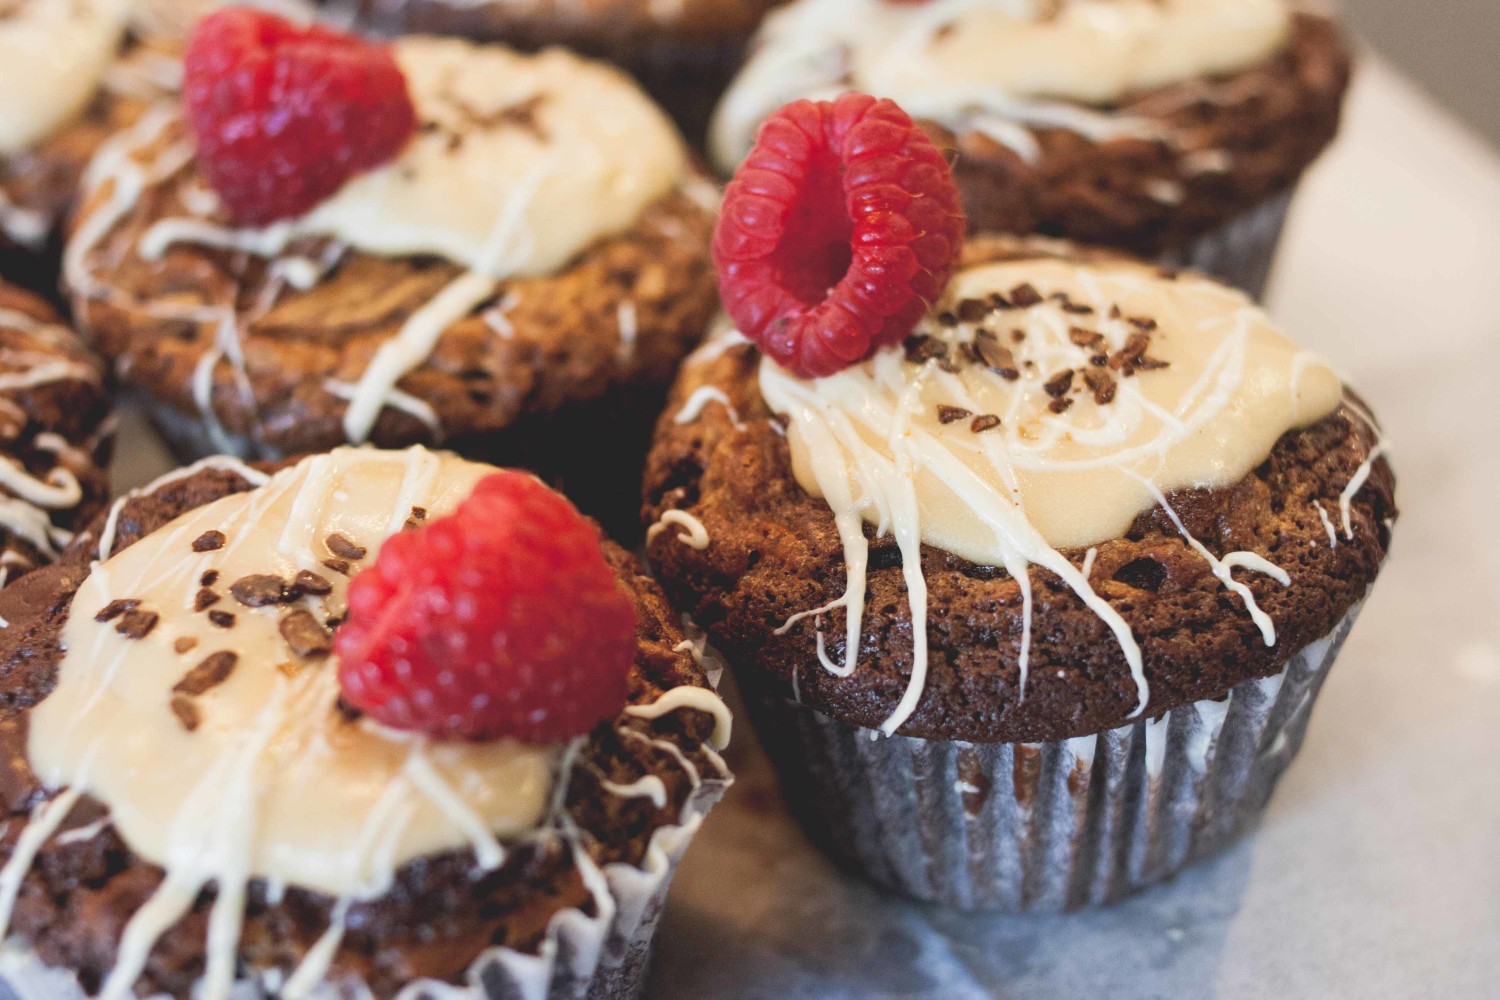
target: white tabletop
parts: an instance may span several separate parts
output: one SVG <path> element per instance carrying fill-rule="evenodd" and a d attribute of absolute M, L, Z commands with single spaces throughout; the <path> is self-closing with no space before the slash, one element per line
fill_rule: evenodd
<path fill-rule="evenodd" d="M 745 725 L 734 758 L 742 780 L 708 822 L 683 865 L 659 937 L 652 998 L 893 998 L 1258 997 L 1459 998 L 1500 996 L 1500 545 L 1495 529 L 1500 488 L 1500 160 L 1381 62 L 1369 59 L 1354 89 L 1343 136 L 1309 178 L 1297 204 L 1271 297 L 1271 308 L 1300 341 L 1333 357 L 1381 418 L 1393 445 L 1402 509 L 1392 556 L 1318 703 L 1303 753 L 1281 786 L 1258 833 L 1218 859 L 1112 909 L 1064 917 L 1004 917 L 947 913 L 900 902 L 837 873 L 783 813 L 772 778 Z"/>

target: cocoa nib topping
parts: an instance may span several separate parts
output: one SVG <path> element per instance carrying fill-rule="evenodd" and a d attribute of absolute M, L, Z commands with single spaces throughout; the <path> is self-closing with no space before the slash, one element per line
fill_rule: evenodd
<path fill-rule="evenodd" d="M 974 433 L 981 433 L 998 427 L 1002 424 L 999 417 L 993 414 L 984 414 L 975 417 L 970 424 L 970 430 Z"/>
<path fill-rule="evenodd" d="M 200 579 L 200 584 L 205 587 L 212 587 L 218 580 L 221 573 L 217 570 L 209 570 L 204 573 Z"/>
<path fill-rule="evenodd" d="M 1096 352 L 1103 350 L 1105 342 L 1103 333 L 1075 326 L 1069 330 L 1069 339 L 1074 345 L 1091 349 Z"/>
<path fill-rule="evenodd" d="M 427 511 L 424 507 L 414 506 L 409 516 L 406 520 L 403 526 L 403 531 L 409 531 L 418 529 L 423 525 L 427 518 Z"/>
<path fill-rule="evenodd" d="M 1019 378 L 1020 372 L 1011 349 L 1001 344 L 990 331 L 981 331 L 976 336 L 974 343 L 974 350 L 980 360 L 991 370 L 1005 380 L 1013 381 Z"/>
<path fill-rule="evenodd" d="M 210 655 L 189 671 L 172 689 L 174 693 L 198 696 L 225 682 L 230 676 L 237 665 L 238 655 L 232 652 L 220 651 Z"/>
<path fill-rule="evenodd" d="M 225 629 L 232 628 L 236 621 L 236 616 L 232 613 L 219 610 L 214 610 L 209 612 L 207 616 L 210 622 L 217 627 Z"/>
<path fill-rule="evenodd" d="M 332 650 L 330 637 L 314 616 L 308 611 L 299 609 L 292 612 L 282 619 L 279 625 L 279 631 L 297 656 L 310 659 L 326 657 Z"/>
<path fill-rule="evenodd" d="M 199 612 L 206 610 L 219 602 L 222 598 L 220 594 L 208 587 L 203 587 L 197 592 L 194 602 L 194 611 Z"/>
<path fill-rule="evenodd" d="M 192 651 L 198 644 L 198 640 L 190 636 L 186 636 L 178 638 L 174 642 L 174 651 L 180 655 Z"/>
<path fill-rule="evenodd" d="M 320 575 L 309 571 L 304 570 L 297 573 L 292 584 L 292 590 L 299 596 L 305 595 L 322 596 L 329 594 L 332 589 L 332 584 L 328 579 Z"/>
<path fill-rule="evenodd" d="M 267 574 L 253 574 L 235 581 L 230 588 L 232 594 L 241 604 L 251 608 L 262 607 L 285 602 L 294 598 L 286 583 L 281 577 Z"/>
<path fill-rule="evenodd" d="M 367 549 L 356 544 L 345 536 L 338 533 L 333 533 L 326 540 L 327 547 L 334 556 L 350 560 L 361 560 L 367 555 Z"/>
<path fill-rule="evenodd" d="M 1120 371 L 1125 377 L 1129 377 L 1139 370 L 1154 370 L 1167 367 L 1169 363 L 1146 356 L 1146 352 L 1149 348 L 1151 339 L 1149 333 L 1138 331 L 1128 337 L 1124 346 L 1109 358 L 1108 364 L 1109 368 Z"/>
<path fill-rule="evenodd" d="M 349 575 L 350 565 L 348 561 L 336 559 L 323 560 L 322 565 L 326 568 L 345 576 Z"/>
<path fill-rule="evenodd" d="M 966 323 L 977 323 L 983 320 L 991 311 L 991 307 L 986 301 L 975 299 L 964 299 L 958 304 L 957 313 L 960 320 Z"/>
<path fill-rule="evenodd" d="M 1097 405 L 1105 405 L 1113 401 L 1116 391 L 1116 382 L 1113 376 L 1107 369 L 1098 367 L 1091 367 L 1083 371 L 1083 378 L 1086 386 L 1092 394 Z"/>
<path fill-rule="evenodd" d="M 345 700 L 343 696 L 339 696 L 335 703 L 335 709 L 345 721 L 351 723 L 356 722 L 363 717 L 363 710 Z"/>
<path fill-rule="evenodd" d="M 1034 286 L 1027 282 L 1017 286 L 1011 290 L 1009 297 L 1014 306 L 1018 308 L 1028 308 L 1042 303 L 1044 299 Z"/>
<path fill-rule="evenodd" d="M 115 631 L 129 639 L 136 640 L 142 639 L 152 631 L 160 620 L 158 613 L 131 608 L 123 613 L 115 626 Z"/>
<path fill-rule="evenodd" d="M 110 622 L 121 615 L 138 607 L 141 602 L 136 599 L 113 600 L 95 615 L 95 621 L 102 624 Z"/>
<path fill-rule="evenodd" d="M 1071 390 L 1074 378 L 1074 371 L 1070 369 L 1064 369 L 1052 375 L 1045 383 L 1043 387 L 1045 392 L 1055 399 L 1063 397 Z"/>
<path fill-rule="evenodd" d="M 1074 402 L 1071 397 L 1061 397 L 1052 399 L 1049 403 L 1049 410 L 1054 413 L 1059 414 L 1063 413 L 1070 409 Z"/>
<path fill-rule="evenodd" d="M 192 550 L 199 553 L 219 550 L 223 548 L 227 539 L 223 532 L 216 530 L 208 530 L 192 542 Z"/>
<path fill-rule="evenodd" d="M 193 732 L 199 727 L 201 719 L 199 710 L 195 703 L 189 698 L 181 694 L 172 696 L 169 707 L 186 731 Z"/>
<path fill-rule="evenodd" d="M 963 419 L 972 415 L 971 411 L 963 408 L 939 403 L 937 407 L 937 413 L 940 424 L 946 425 Z"/>

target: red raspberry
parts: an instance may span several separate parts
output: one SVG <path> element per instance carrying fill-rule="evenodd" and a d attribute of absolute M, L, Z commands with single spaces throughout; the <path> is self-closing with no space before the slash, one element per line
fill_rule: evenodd
<path fill-rule="evenodd" d="M 500 472 L 486 477 L 452 515 L 387 539 L 375 562 L 350 581 L 348 618 L 334 637 L 344 698 L 384 725 L 448 738 L 481 740 L 510 737 L 534 743 L 555 743 L 586 732 L 618 713 L 626 699 L 628 673 L 636 655 L 636 611 L 604 558 L 597 529 L 565 499 L 523 472 Z"/>
<path fill-rule="evenodd" d="M 202 19 L 194 30 L 185 55 L 183 91 L 188 120 L 197 141 L 199 165 L 237 222 L 257 226 L 302 215 L 336 192 L 346 181 L 395 157 L 416 130 L 416 116 L 404 76 L 387 47 L 318 26 L 302 27 L 263 12 L 245 8 L 227 8 Z"/>
<path fill-rule="evenodd" d="M 760 127 L 756 144 L 727 188 L 713 244 L 723 303 L 741 331 L 780 364 L 802 377 L 825 377 L 866 358 L 878 348 L 901 341 L 940 294 L 959 259 L 965 224 L 949 164 L 931 141 L 895 103 L 861 94 L 847 94 L 832 102 L 797 101 L 782 108 Z"/>

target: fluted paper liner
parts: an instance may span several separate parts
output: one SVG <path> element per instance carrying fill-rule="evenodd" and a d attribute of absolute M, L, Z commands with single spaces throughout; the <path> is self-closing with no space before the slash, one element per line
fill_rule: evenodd
<path fill-rule="evenodd" d="M 760 734 L 777 765 L 789 799 L 816 839 L 878 883 L 910 896 L 965 909 L 1058 911 L 1111 902 L 1163 879 L 1223 847 L 1254 823 L 1302 742 L 1313 702 L 1358 611 L 1354 606 L 1331 634 L 1296 653 L 1281 674 L 1240 684 L 1223 700 L 1202 701 L 1092 736 L 1041 744 L 980 744 L 888 736 L 833 720 L 800 704 L 751 696 Z"/>
<path fill-rule="evenodd" d="M 591 916 L 576 908 L 562 911 L 552 917 L 545 938 L 535 955 L 507 947 L 490 948 L 473 964 L 463 986 L 429 980 L 410 983 L 397 994 L 395 1000 L 624 1000 L 641 995 L 653 937 L 676 866 L 710 807 L 717 802 L 732 780 L 727 775 L 721 778 L 706 777 L 684 804 L 679 823 L 656 830 L 639 865 L 609 864 L 600 869 L 583 857 L 579 867 L 594 898 L 596 913 Z M 46 966 L 14 937 L 0 949 L 0 997 L 8 987 L 16 1000 L 86 1000 L 74 973 Z M 304 1000 L 372 1000 L 372 992 L 361 983 L 342 980 L 317 986 Z M 236 982 L 232 1000 L 263 1000 L 274 995 L 274 983 Z"/>
<path fill-rule="evenodd" d="M 1261 300 L 1267 285 L 1293 193 L 1289 191 L 1265 201 L 1183 246 L 1168 251 L 1157 259 L 1163 266 L 1196 270 L 1245 291 L 1254 299 Z"/>

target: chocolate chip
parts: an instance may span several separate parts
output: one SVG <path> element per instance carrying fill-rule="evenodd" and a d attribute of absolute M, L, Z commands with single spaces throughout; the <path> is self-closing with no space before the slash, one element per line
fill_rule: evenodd
<path fill-rule="evenodd" d="M 292 586 L 293 591 L 299 595 L 308 595 L 321 596 L 329 594 L 333 588 L 331 582 L 321 575 L 304 570 L 298 572 L 293 581 Z"/>
<path fill-rule="evenodd" d="M 975 417 L 970 424 L 970 430 L 974 433 L 981 433 L 1000 426 L 1002 422 L 998 416 L 991 414 L 984 414 Z"/>
<path fill-rule="evenodd" d="M 141 601 L 133 599 L 117 600 L 111 602 L 95 615 L 95 621 L 99 623 L 107 623 L 125 613 L 138 607 Z"/>
<path fill-rule="evenodd" d="M 1048 378 L 1043 387 L 1045 392 L 1055 399 L 1065 396 L 1072 388 L 1075 372 L 1071 369 L 1064 369 Z"/>
<path fill-rule="evenodd" d="M 219 628 L 228 629 L 233 627 L 236 621 L 236 616 L 232 613 L 219 610 L 209 611 L 207 616 L 210 622 Z"/>
<path fill-rule="evenodd" d="M 1024 283 L 1011 290 L 1010 299 L 1013 304 L 1020 308 L 1029 308 L 1044 301 L 1040 293 L 1030 283 Z"/>
<path fill-rule="evenodd" d="M 966 323 L 977 323 L 983 320 L 991 311 L 989 306 L 985 301 L 977 299 L 964 299 L 958 305 L 957 311 L 959 319 Z"/>
<path fill-rule="evenodd" d="M 940 424 L 946 425 L 968 417 L 972 415 L 971 411 L 963 408 L 944 404 L 939 404 L 936 409 Z"/>
<path fill-rule="evenodd" d="M 279 631 L 288 644 L 297 655 L 308 659 L 326 657 L 331 651 L 331 642 L 330 637 L 312 614 L 305 610 L 298 609 L 292 612 L 282 619 L 279 625 Z"/>
<path fill-rule="evenodd" d="M 203 587 L 197 592 L 194 602 L 194 611 L 201 612 L 211 607 L 219 602 L 222 598 L 220 594 L 207 587 Z"/>
<path fill-rule="evenodd" d="M 209 570 L 204 573 L 200 579 L 201 585 L 206 587 L 213 586 L 218 580 L 221 573 L 217 570 Z"/>
<path fill-rule="evenodd" d="M 349 575 L 350 563 L 344 560 L 334 559 L 323 560 L 322 565 L 326 568 L 343 575 Z"/>
<path fill-rule="evenodd" d="M 367 549 L 356 544 L 345 536 L 337 533 L 331 535 L 325 540 L 329 551 L 335 556 L 351 560 L 363 559 L 367 553 Z"/>
<path fill-rule="evenodd" d="M 1083 374 L 1084 382 L 1093 395 L 1095 402 L 1099 405 L 1106 405 L 1115 398 L 1117 382 L 1107 369 L 1100 368 L 1087 368 Z"/>
<path fill-rule="evenodd" d="M 1074 402 L 1071 397 L 1053 398 L 1049 404 L 1049 410 L 1057 415 L 1065 412 L 1070 409 Z"/>
<path fill-rule="evenodd" d="M 174 651 L 179 654 L 185 654 L 198 646 L 198 641 L 195 637 L 183 636 L 174 641 Z"/>
<path fill-rule="evenodd" d="M 154 612 L 132 609 L 125 612 L 115 626 L 115 631 L 129 639 L 136 640 L 143 638 L 151 632 L 159 622 L 160 618 L 158 614 Z"/>
<path fill-rule="evenodd" d="M 238 657 L 234 652 L 220 651 L 210 655 L 189 671 L 172 689 L 175 693 L 197 696 L 202 694 L 226 681 L 237 665 Z"/>
<path fill-rule="evenodd" d="M 200 713 L 195 703 L 183 695 L 174 695 L 170 701 L 170 708 L 185 730 L 192 733 L 200 726 Z"/>
<path fill-rule="evenodd" d="M 284 580 L 280 577 L 267 574 L 251 574 L 233 583 L 230 588 L 232 594 L 240 603 L 248 607 L 262 607 L 283 602 L 292 597 Z"/>
<path fill-rule="evenodd" d="M 223 532 L 216 530 L 208 530 L 192 542 L 192 550 L 199 553 L 219 550 L 223 548 L 227 539 Z"/>

